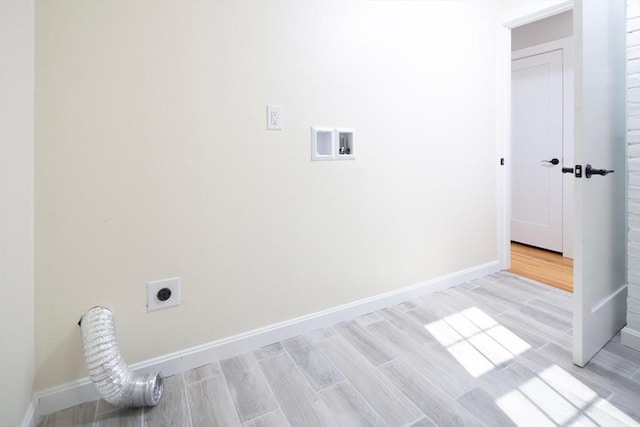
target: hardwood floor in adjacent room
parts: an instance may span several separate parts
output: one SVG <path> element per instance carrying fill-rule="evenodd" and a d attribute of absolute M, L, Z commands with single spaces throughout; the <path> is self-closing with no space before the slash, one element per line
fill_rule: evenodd
<path fill-rule="evenodd" d="M 509 271 L 513 273 L 562 289 L 569 292 L 573 292 L 573 260 L 565 257 L 558 253 L 514 242 L 511 242 L 511 267 Z"/>
<path fill-rule="evenodd" d="M 39 426 L 275 426 L 486 426 L 639 426 L 640 416 L 640 353 L 621 344 L 618 334 L 582 369 L 572 364 L 571 347 L 572 313 L 571 295 L 564 291 L 537 283 L 506 272 L 501 272 L 310 333 L 270 345 L 254 351 L 166 378 L 163 398 L 155 408 L 117 409 L 100 400 L 73 407 L 41 418 Z"/>

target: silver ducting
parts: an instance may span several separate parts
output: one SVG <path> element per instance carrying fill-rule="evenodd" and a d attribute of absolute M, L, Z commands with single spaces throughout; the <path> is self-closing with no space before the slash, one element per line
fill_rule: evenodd
<path fill-rule="evenodd" d="M 163 387 L 163 379 L 160 372 L 149 373 L 145 374 L 133 372 L 125 363 L 118 350 L 115 337 L 115 326 L 112 312 L 107 308 L 98 306 L 90 309 L 82 316 L 78 324 L 81 328 L 82 343 L 86 365 L 91 379 L 102 397 L 111 404 L 118 407 L 131 407 L 154 406 L 158 403 L 162 395 Z"/>

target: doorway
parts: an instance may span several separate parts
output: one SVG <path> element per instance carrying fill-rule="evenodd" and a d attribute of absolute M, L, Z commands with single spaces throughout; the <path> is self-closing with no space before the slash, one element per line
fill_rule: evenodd
<path fill-rule="evenodd" d="M 625 183 L 626 160 L 624 140 L 625 118 L 625 50 L 626 2 L 577 2 L 563 1 L 546 8 L 542 5 L 524 4 L 509 11 L 512 20 L 503 20 L 499 37 L 499 49 L 500 65 L 498 78 L 504 79 L 498 93 L 499 133 L 498 148 L 507 160 L 510 156 L 510 89 L 509 80 L 511 31 L 515 28 L 572 9 L 574 13 L 574 37 L 576 49 L 575 86 L 575 150 L 573 187 L 575 194 L 575 247 L 573 313 L 573 362 L 579 366 L 584 366 L 602 346 L 624 326 L 627 313 Z M 510 265 L 510 202 L 511 186 L 509 169 L 501 168 L 498 203 L 500 212 L 499 222 L 500 260 L 506 270 Z M 603 205 L 606 209 L 593 209 Z M 612 171 L 624 172 L 613 175 Z"/>
<path fill-rule="evenodd" d="M 570 10 L 515 28 L 511 29 L 511 94 L 510 201 L 511 271 L 541 282 L 570 291 L 573 287 L 573 183 L 571 173 L 566 176 L 562 172 L 573 165 L 573 16 Z"/>

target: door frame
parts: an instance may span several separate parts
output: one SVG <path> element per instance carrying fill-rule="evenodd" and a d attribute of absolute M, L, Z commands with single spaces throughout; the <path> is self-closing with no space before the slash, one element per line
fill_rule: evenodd
<path fill-rule="evenodd" d="M 498 157 L 506 160 L 510 159 L 511 149 L 511 61 L 512 57 L 511 46 L 511 30 L 518 27 L 555 15 L 568 11 L 573 9 L 573 0 L 564 0 L 553 2 L 532 2 L 524 5 L 528 6 L 528 11 L 521 8 L 511 12 L 510 16 L 505 16 L 499 21 L 497 39 L 497 70 L 496 77 L 497 101 L 496 106 L 497 110 L 496 131 L 497 149 Z M 511 234 L 510 230 L 511 216 L 511 183 L 510 168 L 496 161 L 497 173 L 497 214 L 498 256 L 501 269 L 506 270 L 511 266 L 510 246 Z"/>
<path fill-rule="evenodd" d="M 574 167 L 573 147 L 574 129 L 574 107 L 573 98 L 574 94 L 573 57 L 573 36 L 548 42 L 536 45 L 511 52 L 511 59 L 515 60 L 559 50 L 563 53 L 562 59 L 563 85 L 562 93 L 563 101 L 562 109 L 563 119 L 563 135 L 562 162 L 561 166 Z M 574 194 L 573 187 L 573 174 L 562 174 L 562 253 L 564 257 L 573 258 L 573 227 L 574 207 L 573 198 Z M 507 203 L 511 206 L 511 195 L 509 191 Z M 511 173 L 510 165 L 506 164 L 509 174 Z M 513 140 L 508 143 L 513 145 Z"/>

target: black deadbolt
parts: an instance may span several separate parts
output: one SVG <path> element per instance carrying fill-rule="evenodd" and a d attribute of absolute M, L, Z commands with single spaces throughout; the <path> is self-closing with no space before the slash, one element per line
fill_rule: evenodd
<path fill-rule="evenodd" d="M 157 292 L 157 296 L 158 300 L 163 301 L 164 301 L 168 300 L 171 296 L 172 293 L 170 289 L 168 288 L 162 288 Z"/>

